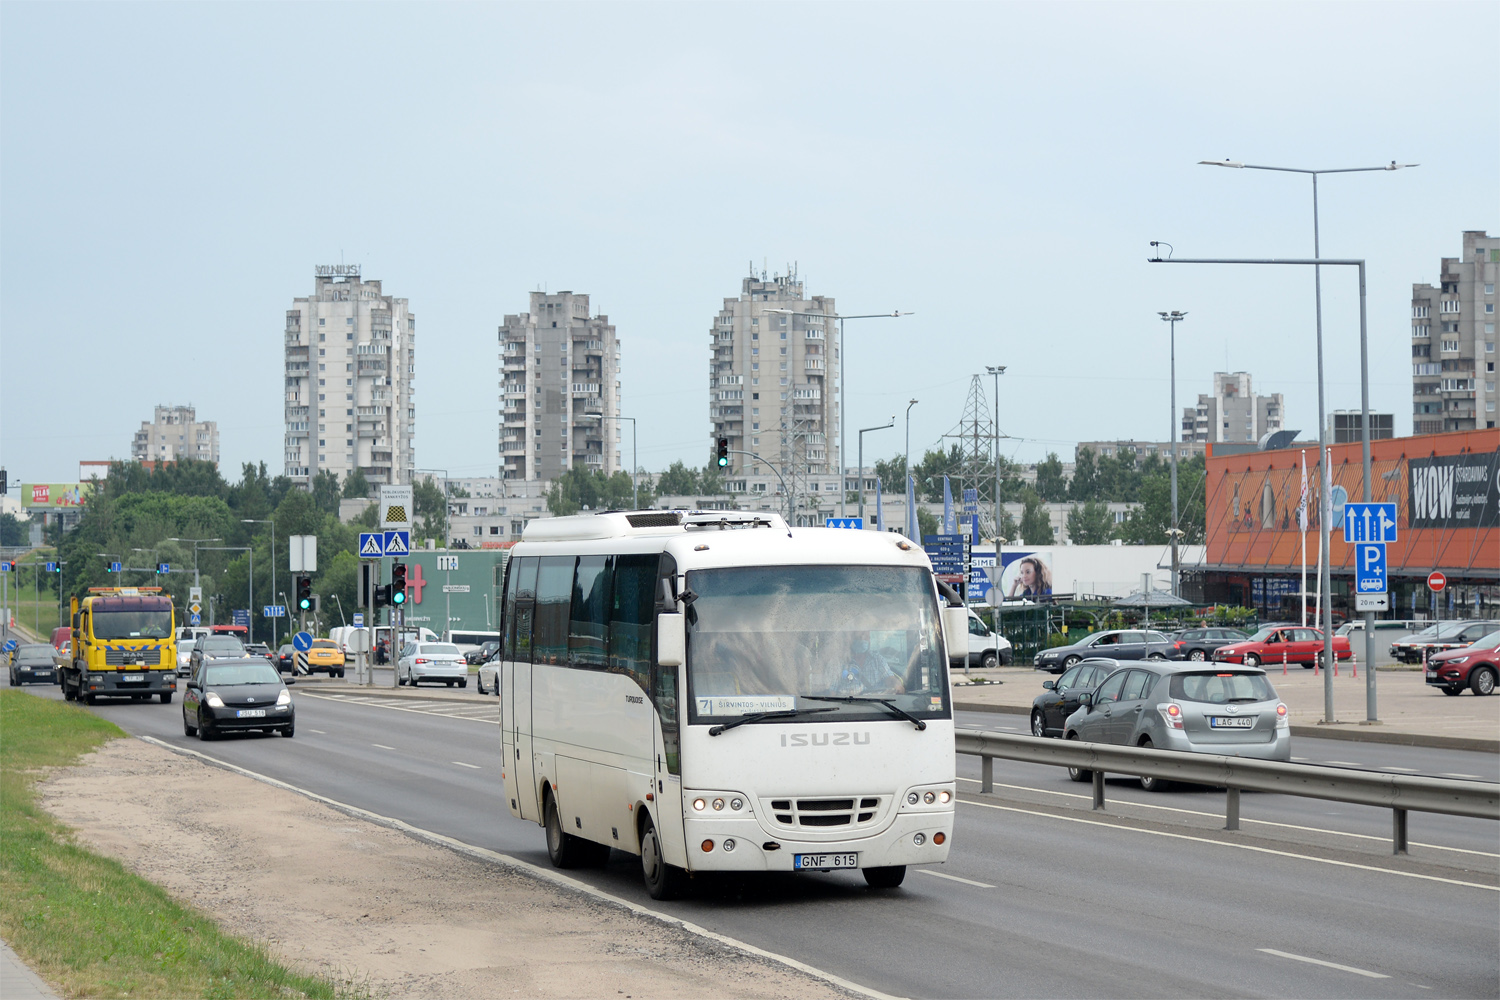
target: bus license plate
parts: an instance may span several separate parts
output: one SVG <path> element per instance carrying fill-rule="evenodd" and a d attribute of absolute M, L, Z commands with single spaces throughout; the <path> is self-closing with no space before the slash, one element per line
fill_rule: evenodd
<path fill-rule="evenodd" d="M 238 718 L 263 717 L 267 714 L 265 709 L 251 709 L 249 710 L 238 710 L 236 714 Z"/>
<path fill-rule="evenodd" d="M 1253 717 L 1210 717 L 1210 724 L 1212 728 L 1254 728 L 1255 721 Z"/>
<path fill-rule="evenodd" d="M 794 854 L 794 868 L 799 870 L 812 869 L 852 869 L 858 867 L 858 853 L 840 853 L 836 854 Z"/>

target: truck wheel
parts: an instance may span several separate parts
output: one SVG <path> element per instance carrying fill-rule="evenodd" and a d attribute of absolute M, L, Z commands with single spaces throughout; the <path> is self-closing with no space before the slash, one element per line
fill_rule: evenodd
<path fill-rule="evenodd" d="M 161 704 L 171 704 L 173 700 L 173 692 L 163 692 L 159 694 Z"/>
<path fill-rule="evenodd" d="M 65 701 L 74 701 L 77 697 L 77 692 L 75 688 L 70 685 L 64 680 L 62 683 L 63 692 Z"/>
<path fill-rule="evenodd" d="M 982 656 L 980 664 L 981 668 L 990 669 L 997 667 L 999 663 L 998 655 L 993 651 L 986 651 Z"/>

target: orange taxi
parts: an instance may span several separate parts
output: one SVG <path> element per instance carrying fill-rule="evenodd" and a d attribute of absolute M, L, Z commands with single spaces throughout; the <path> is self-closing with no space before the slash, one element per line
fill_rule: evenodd
<path fill-rule="evenodd" d="M 328 639 L 315 639 L 306 655 L 308 672 L 326 671 L 330 677 L 343 677 L 345 670 L 345 655 L 338 643 Z"/>

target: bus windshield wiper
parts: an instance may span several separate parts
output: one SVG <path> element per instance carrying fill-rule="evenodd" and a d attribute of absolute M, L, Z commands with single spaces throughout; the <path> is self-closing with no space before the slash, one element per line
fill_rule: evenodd
<path fill-rule="evenodd" d="M 762 721 L 768 719 L 789 718 L 807 714 L 815 714 L 836 711 L 836 708 L 817 708 L 815 709 L 794 709 L 744 715 L 730 722 L 714 726 L 708 730 L 708 736 L 717 736 L 723 732 L 741 725 Z"/>
<path fill-rule="evenodd" d="M 801 695 L 805 699 L 818 701 L 848 703 L 873 703 L 881 705 L 894 714 L 912 723 L 919 732 L 927 728 L 926 722 L 915 717 L 898 706 L 887 698 L 862 696 L 846 696 L 832 697 Z"/>

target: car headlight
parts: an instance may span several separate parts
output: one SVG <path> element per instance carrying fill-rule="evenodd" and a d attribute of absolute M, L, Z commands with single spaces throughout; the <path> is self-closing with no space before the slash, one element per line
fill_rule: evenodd
<path fill-rule="evenodd" d="M 205 697 L 205 701 L 210 707 L 217 708 L 224 708 L 224 703 L 218 694 L 214 692 L 208 692 Z"/>
<path fill-rule="evenodd" d="M 288 705 L 291 703 L 291 696 L 289 691 L 282 689 L 278 695 L 276 704 L 279 706 Z"/>

